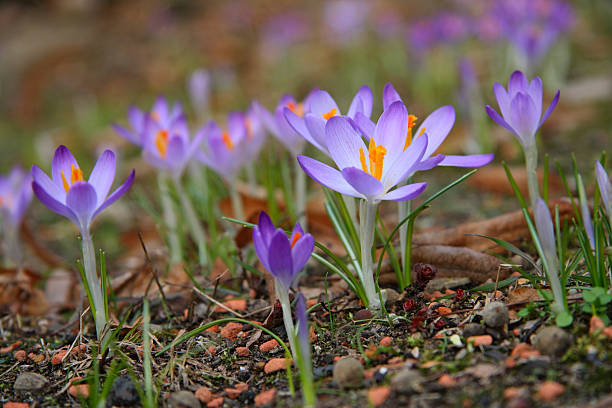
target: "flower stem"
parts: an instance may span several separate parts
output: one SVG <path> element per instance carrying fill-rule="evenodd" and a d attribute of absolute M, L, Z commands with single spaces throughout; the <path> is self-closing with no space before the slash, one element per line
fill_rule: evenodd
<path fill-rule="evenodd" d="M 295 169 L 295 177 L 296 199 L 295 197 L 296 205 L 296 212 L 297 220 L 305 231 L 307 228 L 306 200 L 306 174 L 300 166 L 298 161 L 294 159 Z"/>
<path fill-rule="evenodd" d="M 378 203 L 374 201 L 361 200 L 360 205 L 360 230 L 362 273 L 362 282 L 368 301 L 368 308 L 372 311 L 379 311 L 381 308 L 380 300 L 377 293 L 373 276 L 374 272 L 372 258 L 372 248 L 374 243 L 375 231 L 375 220 Z"/>
<path fill-rule="evenodd" d="M 168 184 L 168 178 L 166 174 L 161 171 L 158 175 L 158 183 L 165 225 L 168 236 L 168 241 L 170 256 L 170 264 L 176 264 L 182 262 L 182 256 L 179 238 L 177 232 L 177 219 L 173 207 L 172 199 L 170 196 Z"/>
<path fill-rule="evenodd" d="M 534 141 L 525 152 L 526 169 L 526 173 L 531 205 L 533 209 L 539 196 L 539 191 L 537 170 L 538 162 L 538 155 L 536 143 Z"/>
<path fill-rule="evenodd" d="M 100 339 L 107 322 L 106 309 L 103 297 L 100 282 L 97 273 L 96 268 L 95 253 L 92 239 L 88 228 L 84 228 L 81 232 L 82 242 L 83 266 L 93 305 L 92 311 L 93 311 L 96 330 L 98 340 L 102 340 Z"/>
<path fill-rule="evenodd" d="M 298 360 L 297 355 L 297 349 L 295 343 L 295 337 L 294 339 L 295 331 L 292 316 L 291 306 L 289 298 L 289 289 L 284 287 L 284 285 L 277 279 L 275 279 L 275 289 L 276 295 L 281 305 L 283 315 L 283 319 L 293 358 L 296 364 Z"/>
<path fill-rule="evenodd" d="M 208 262 L 206 236 L 189 198 L 184 191 L 180 178 L 176 177 L 174 180 L 176 189 L 188 223 L 189 227 L 198 247 L 199 261 L 201 265 L 206 265 Z"/>
<path fill-rule="evenodd" d="M 19 226 L 12 223 L 7 215 L 4 215 L 2 222 L 3 227 L 2 229 L 2 233 L 3 246 L 6 256 L 14 265 L 18 271 L 22 269 L 24 260 L 19 231 Z"/>
<path fill-rule="evenodd" d="M 235 186 L 231 185 L 229 188 L 230 197 L 232 206 L 233 214 L 234 218 L 241 220 L 245 219 L 244 218 L 244 212 L 242 202 L 240 195 Z"/>

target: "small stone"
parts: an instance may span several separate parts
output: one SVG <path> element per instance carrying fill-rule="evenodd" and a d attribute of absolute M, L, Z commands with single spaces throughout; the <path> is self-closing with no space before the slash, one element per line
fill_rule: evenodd
<path fill-rule="evenodd" d="M 38 363 L 39 363 L 45 360 L 45 358 L 44 354 L 37 354 L 32 352 L 28 354 L 28 358 L 32 360 L 33 362 Z"/>
<path fill-rule="evenodd" d="M 276 339 L 272 339 L 260 345 L 259 350 L 262 352 L 269 352 L 273 350 L 279 346 L 279 344 Z"/>
<path fill-rule="evenodd" d="M 210 408 L 220 408 L 223 406 L 224 398 L 225 397 L 218 397 L 214 399 L 207 403 L 207 407 Z"/>
<path fill-rule="evenodd" d="M 55 354 L 53 356 L 51 361 L 52 365 L 57 365 L 61 364 L 63 360 L 67 353 L 67 350 L 63 349 L 61 350 L 60 350 Z"/>
<path fill-rule="evenodd" d="M 236 350 L 236 354 L 241 357 L 248 357 L 250 353 L 248 348 L 246 347 L 237 347 Z"/>
<path fill-rule="evenodd" d="M 276 388 L 271 388 L 271 389 L 261 392 L 256 396 L 255 397 L 254 401 L 256 406 L 259 407 L 272 404 L 274 401 L 276 397 L 277 392 Z"/>
<path fill-rule="evenodd" d="M 464 326 L 463 331 L 462 333 L 465 338 L 469 337 L 476 336 L 484 334 L 486 329 L 483 325 L 476 323 L 469 323 Z"/>
<path fill-rule="evenodd" d="M 371 312 L 367 309 L 361 309 L 355 313 L 354 318 L 355 321 L 368 320 L 372 318 L 373 316 Z"/>
<path fill-rule="evenodd" d="M 245 299 L 234 299 L 223 302 L 222 304 L 228 308 L 235 311 L 245 311 L 247 308 L 247 303 Z M 214 312 L 217 313 L 228 313 L 227 309 L 223 308 L 223 307 L 219 305 L 215 307 Z"/>
<path fill-rule="evenodd" d="M 405 368 L 400 371 L 392 378 L 391 382 L 391 386 L 395 392 L 403 394 L 408 394 L 419 393 L 423 391 L 423 383 L 425 380 L 418 370 L 409 368 Z"/>
<path fill-rule="evenodd" d="M 391 306 L 400 298 L 400 294 L 398 292 L 391 288 L 388 288 L 381 290 L 382 299 L 384 300 L 386 306 Z"/>
<path fill-rule="evenodd" d="M 448 374 L 444 374 L 437 380 L 438 384 L 439 384 L 446 388 L 454 387 L 456 385 L 457 381 L 449 375 Z"/>
<path fill-rule="evenodd" d="M 15 342 L 8 346 L 0 348 L 0 354 L 7 354 L 11 352 L 15 349 L 21 346 L 22 343 L 21 340 L 19 340 Z"/>
<path fill-rule="evenodd" d="M 237 339 L 238 335 L 242 330 L 242 326 L 244 326 L 240 323 L 235 322 L 231 322 L 224 326 L 221 330 L 221 335 L 222 337 L 232 341 Z"/>
<path fill-rule="evenodd" d="M 492 302 L 487 305 L 481 313 L 481 315 L 486 326 L 493 328 L 500 328 L 508 323 L 508 308 L 504 303 L 500 302 Z"/>
<path fill-rule="evenodd" d="M 393 339 L 387 335 L 380 340 L 380 346 L 384 347 L 388 347 L 392 345 Z"/>
<path fill-rule="evenodd" d="M 334 364 L 333 373 L 333 379 L 340 388 L 358 388 L 362 386 L 364 377 L 364 369 L 361 363 L 356 359 L 352 357 L 343 357 Z"/>
<path fill-rule="evenodd" d="M 131 377 L 123 375 L 119 377 L 114 381 L 108 396 L 107 401 L 110 406 L 135 406 L 139 404 L 140 398 L 136 387 L 132 381 Z"/>
<path fill-rule="evenodd" d="M 231 388 L 225 388 L 224 390 L 227 395 L 230 399 L 237 399 L 244 391 L 248 390 L 248 385 L 245 383 L 238 383 L 235 387 Z"/>
<path fill-rule="evenodd" d="M 508 400 L 512 400 L 521 396 L 523 396 L 523 394 L 526 394 L 525 389 L 526 388 L 519 387 L 515 387 L 511 386 L 507 388 L 506 388 L 503 393 L 504 398 Z"/>
<path fill-rule="evenodd" d="M 21 362 L 25 360 L 26 358 L 26 351 L 24 350 L 19 350 L 14 353 L 14 357 L 17 361 Z"/>
<path fill-rule="evenodd" d="M 185 390 L 171 393 L 168 399 L 168 408 L 200 408 L 201 406 L 200 402 L 193 393 L 189 391 Z"/>
<path fill-rule="evenodd" d="M 10 401 L 4 403 L 3 408 L 28 408 L 31 406 L 27 403 L 17 402 L 10 402 Z"/>
<path fill-rule="evenodd" d="M 571 344 L 571 339 L 568 333 L 556 326 L 548 326 L 539 330 L 532 338 L 532 343 L 539 352 L 545 355 L 560 357 L 567 351 Z"/>
<path fill-rule="evenodd" d="M 368 391 L 368 399 L 371 404 L 375 406 L 380 406 L 386 401 L 390 394 L 391 390 L 389 386 L 382 386 L 373 388 Z"/>
<path fill-rule="evenodd" d="M 207 353 L 212 356 L 216 354 L 216 350 L 217 350 L 216 346 L 212 345 L 207 348 Z"/>
<path fill-rule="evenodd" d="M 87 383 L 80 383 L 78 384 L 70 385 L 68 389 L 68 393 L 75 398 L 88 398 L 89 394 L 89 387 Z M 83 380 L 81 377 L 75 377 L 69 382 L 72 384 L 77 381 Z"/>
<path fill-rule="evenodd" d="M 537 393 L 538 398 L 545 402 L 549 402 L 555 399 L 564 393 L 565 388 L 562 384 L 552 381 L 545 381 L 539 386 Z"/>
<path fill-rule="evenodd" d="M 264 369 L 264 373 L 268 374 L 285 369 L 286 369 L 286 358 L 272 358 L 265 364 Z"/>
<path fill-rule="evenodd" d="M 441 306 L 436 309 L 436 310 L 440 317 L 441 316 L 448 315 L 452 313 L 452 311 L 449 307 Z"/>
<path fill-rule="evenodd" d="M 474 346 L 487 345 L 491 345 L 493 341 L 493 339 L 491 335 L 482 335 L 478 336 L 473 336 L 469 337 L 466 339 L 468 343 L 472 342 Z"/>
<path fill-rule="evenodd" d="M 13 386 L 15 391 L 26 391 L 35 392 L 41 390 L 48 382 L 47 378 L 38 373 L 32 372 L 24 372 L 19 375 L 16 379 Z"/>
<path fill-rule="evenodd" d="M 204 403 L 207 403 L 211 401 L 213 397 L 211 390 L 207 387 L 203 386 L 197 389 L 194 396 Z"/>

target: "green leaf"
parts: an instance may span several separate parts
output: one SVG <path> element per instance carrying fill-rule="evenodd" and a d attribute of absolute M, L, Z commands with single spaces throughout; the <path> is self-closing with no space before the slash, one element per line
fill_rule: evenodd
<path fill-rule="evenodd" d="M 557 326 L 562 327 L 567 327 L 572 324 L 573 319 L 572 315 L 568 312 L 565 311 L 557 315 L 555 319 Z"/>

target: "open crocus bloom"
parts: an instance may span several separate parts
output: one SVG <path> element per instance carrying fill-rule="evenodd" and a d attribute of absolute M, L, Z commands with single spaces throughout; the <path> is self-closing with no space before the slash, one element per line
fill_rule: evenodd
<path fill-rule="evenodd" d="M 254 103 L 255 110 L 262 120 L 263 124 L 271 134 L 276 137 L 294 156 L 302 152 L 305 144 L 305 139 L 293 129 L 285 117 L 284 110 L 286 108 L 302 119 L 305 112 L 309 110 L 309 100 L 314 90 L 301 102 L 296 101 L 291 95 L 284 95 L 280 100 L 273 114 L 268 111 L 267 109 L 257 102 Z"/>
<path fill-rule="evenodd" d="M 20 166 L 15 166 L 8 175 L 7 177 L 0 177 L 0 213 L 5 220 L 15 227 L 19 226 L 27 208 L 32 198 L 32 177 L 30 172 L 26 174 Z"/>
<path fill-rule="evenodd" d="M 155 102 L 151 110 L 148 114 L 135 106 L 130 107 L 128 111 L 128 120 L 132 129 L 127 129 L 117 124 L 112 125 L 115 131 L 121 136 L 130 142 L 139 146 L 143 146 L 143 134 L 145 130 L 147 115 L 150 115 L 157 122 L 159 127 L 166 130 L 171 134 L 176 122 L 183 114 L 180 103 L 176 102 L 170 107 L 165 97 L 159 96 Z M 180 126 L 182 124 L 176 123 Z"/>
<path fill-rule="evenodd" d="M 428 135 L 428 144 L 421 163 L 417 166 L 415 170 L 429 170 L 437 165 L 444 166 L 469 167 L 479 167 L 488 164 L 493 158 L 494 154 L 458 155 L 434 155 L 448 135 L 454 124 L 455 118 L 455 112 L 453 106 L 447 105 L 437 109 L 428 116 L 420 125 L 414 133 L 413 130 L 416 124 L 417 117 L 409 114 L 408 129 L 405 138 L 405 147 L 412 142 L 413 134 L 417 137 L 425 133 Z M 355 122 L 366 138 L 370 139 L 375 130 L 375 124 L 367 117 L 357 112 Z M 385 110 L 394 103 L 403 101 L 390 82 L 384 86 L 383 95 L 383 106 Z"/>
<path fill-rule="evenodd" d="M 320 184 L 346 195 L 361 198 L 375 202 L 382 200 L 407 201 L 413 199 L 424 191 L 427 183 L 418 183 L 406 185 L 391 191 L 391 189 L 413 172 L 421 161 L 428 145 L 428 135 L 422 134 L 406 147 L 406 136 L 409 125 L 409 116 L 403 103 L 395 102 L 384 111 L 375 127 L 373 136 L 366 147 L 362 138 L 348 120 L 342 117 L 331 117 L 326 125 L 326 136 L 328 149 L 339 170 L 306 156 L 298 156 L 299 164 L 308 175 Z"/>
<path fill-rule="evenodd" d="M 283 112 L 286 119 L 293 129 L 315 147 L 326 155 L 330 156 L 330 153 L 326 135 L 326 123 L 333 117 L 342 116 L 339 108 L 335 101 L 328 92 L 321 90 L 315 90 L 309 98 L 309 109 L 300 114 L 301 112 L 289 107 L 284 108 Z M 371 115 L 373 100 L 371 89 L 364 85 L 358 91 L 352 101 L 346 116 L 352 121 L 359 113 L 368 119 Z"/>
<path fill-rule="evenodd" d="M 109 195 L 110 189 L 114 180 L 116 166 L 114 153 L 110 150 L 104 151 L 99 158 L 88 180 L 84 179 L 83 173 L 75 159 L 67 147 L 62 145 L 56 149 L 52 164 L 52 178 L 49 178 L 36 164 L 32 168 L 32 189 L 41 202 L 51 210 L 69 219 L 83 231 L 88 231 L 91 223 L 96 215 L 113 203 L 131 187 L 136 173 L 133 169 L 124 183 Z"/>
<path fill-rule="evenodd" d="M 499 82 L 494 84 L 493 89 L 501 112 L 501 116 L 487 104 L 486 109 L 489 116 L 497 123 L 516 135 L 520 143 L 526 151 L 535 143 L 535 136 L 537 131 L 555 109 L 559 99 L 560 91 L 556 93 L 546 112 L 542 115 L 542 98 L 543 92 L 541 78 L 535 77 L 530 83 L 522 71 L 515 71 L 510 77 L 507 91 Z"/>
<path fill-rule="evenodd" d="M 205 125 L 198 133 L 204 136 L 205 144 L 205 151 L 198 150 L 195 157 L 201 162 L 216 172 L 229 183 L 233 183 L 236 179 L 240 170 L 245 164 L 245 141 L 248 132 L 244 115 L 239 112 L 233 112 L 228 115 L 227 126 L 227 130 L 223 130 L 219 125 L 212 121 Z"/>
<path fill-rule="evenodd" d="M 314 247 L 314 239 L 311 234 L 305 233 L 298 222 L 296 224 L 290 237 L 280 228 L 275 228 L 270 218 L 265 212 L 261 212 L 259 218 L 258 224 L 253 228 L 253 240 L 255 249 L 258 257 L 267 271 L 271 273 L 274 277 L 284 285 L 284 289 L 288 290 L 312 254 Z"/>
<path fill-rule="evenodd" d="M 171 172 L 175 176 L 180 176 L 185 166 L 199 148 L 202 143 L 204 135 L 200 133 L 196 134 L 193 140 L 190 140 L 190 135 L 184 114 L 181 114 L 176 117 L 170 122 L 162 120 L 162 116 L 158 117 L 152 114 L 145 114 L 145 124 L 142 137 L 143 156 L 148 163 L 157 168 Z"/>

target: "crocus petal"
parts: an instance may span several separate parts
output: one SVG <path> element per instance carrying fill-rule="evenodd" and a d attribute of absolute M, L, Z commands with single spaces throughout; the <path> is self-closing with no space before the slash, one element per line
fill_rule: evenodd
<path fill-rule="evenodd" d="M 386 170 L 383 166 L 383 174 L 381 181 L 387 190 L 406 178 L 415 171 L 415 166 L 421 162 L 427 148 L 428 140 L 428 134 L 423 134 L 415 139 L 405 150 L 401 151 L 394 162 L 388 162 L 389 166 Z"/>
<path fill-rule="evenodd" d="M 151 113 L 157 122 L 158 120 L 161 126 L 167 126 L 169 121 L 170 112 L 169 111 L 168 103 L 165 97 L 159 96 L 154 103 Z"/>
<path fill-rule="evenodd" d="M 358 91 L 352 101 L 346 116 L 353 118 L 358 111 L 367 117 L 371 116 L 372 107 L 373 103 L 373 95 L 371 90 L 369 86 L 363 85 Z"/>
<path fill-rule="evenodd" d="M 350 186 L 339 171 L 325 164 L 306 156 L 298 155 L 297 160 L 304 171 L 307 175 L 320 184 L 342 194 L 354 197 L 362 198 L 363 196 Z"/>
<path fill-rule="evenodd" d="M 265 246 L 269 246 L 272 236 L 275 232 L 275 228 L 268 214 L 264 211 L 261 211 L 259 217 L 258 222 L 259 230 L 261 234 L 261 237 Z"/>
<path fill-rule="evenodd" d="M 512 99 L 518 92 L 526 92 L 529 86 L 528 80 L 524 74 L 520 71 L 514 71 L 509 80 L 508 89 L 508 93 Z"/>
<path fill-rule="evenodd" d="M 79 221 L 79 225 L 81 228 L 88 227 L 91 222 L 98 200 L 95 188 L 87 182 L 79 181 L 73 184 L 67 194 L 66 199 L 66 204 L 76 215 Z"/>
<path fill-rule="evenodd" d="M 32 198 L 33 193 L 32 186 L 33 177 L 29 172 L 21 181 L 21 186 L 18 193 L 15 204 L 14 204 L 11 216 L 11 222 L 16 226 L 20 225 L 22 219 Z"/>
<path fill-rule="evenodd" d="M 477 154 L 475 155 L 445 155 L 444 159 L 438 164 L 441 166 L 466 167 L 480 167 L 485 165 L 491 162 L 494 158 L 494 154 Z"/>
<path fill-rule="evenodd" d="M 493 90 L 500 109 L 501 115 L 505 118 L 509 118 L 510 112 L 510 105 L 511 99 L 506 90 L 501 84 L 496 82 L 493 86 Z"/>
<path fill-rule="evenodd" d="M 381 194 L 384 188 L 382 183 L 374 177 L 360 169 L 353 167 L 348 167 L 343 169 L 341 173 L 345 180 L 357 191 L 368 198 L 375 197 Z"/>
<path fill-rule="evenodd" d="M 324 119 L 317 115 L 311 113 L 307 113 L 304 117 L 304 121 L 308 130 L 307 134 L 304 135 L 304 138 L 322 152 L 327 155 L 329 155 L 328 149 L 326 145 L 326 136 L 325 132 L 326 122 Z"/>
<path fill-rule="evenodd" d="M 280 136 L 279 133 L 274 115 L 263 106 L 258 101 L 254 101 L 253 104 L 256 114 L 260 117 L 263 122 L 266 129 L 276 137 L 278 138 Z"/>
<path fill-rule="evenodd" d="M 266 244 L 265 240 L 264 240 L 262 232 L 256 225 L 253 229 L 253 241 L 255 250 L 258 257 L 266 270 L 270 271 L 270 267 L 268 261 L 268 250 L 269 244 Z"/>
<path fill-rule="evenodd" d="M 402 201 L 408 201 L 413 199 L 420 195 L 427 187 L 427 183 L 416 183 L 412 184 L 409 184 L 398 188 L 386 194 L 380 198 L 381 200 Z"/>
<path fill-rule="evenodd" d="M 430 170 L 440 164 L 444 160 L 446 156 L 442 154 L 439 154 L 428 158 L 414 165 L 413 172 Z M 404 176 L 406 178 L 411 177 L 412 174 L 409 173 L 408 175 Z"/>
<path fill-rule="evenodd" d="M 189 140 L 189 130 L 187 124 L 186 117 L 184 114 L 180 114 L 180 115 L 173 119 L 169 127 L 169 132 L 182 138 L 185 144 L 188 144 Z"/>
<path fill-rule="evenodd" d="M 428 136 L 428 144 L 424 157 L 429 157 L 435 152 L 445 139 L 452 128 L 455 120 L 455 113 L 454 109 L 450 104 L 437 109 L 428 116 L 419 127 L 415 134 L 417 136 L 421 134 L 422 129 L 424 129 Z"/>
<path fill-rule="evenodd" d="M 344 117 L 333 117 L 327 121 L 326 128 L 326 136 L 327 148 L 332 158 L 335 162 L 338 168 L 342 169 L 346 167 L 361 167 L 360 160 L 360 149 L 362 149 L 367 156 L 367 149 L 361 137 L 356 132 L 352 125 Z"/>
<path fill-rule="evenodd" d="M 490 118 L 494 120 L 497 123 L 512 133 L 516 134 L 517 133 L 494 109 L 488 105 L 486 105 L 485 109 Z"/>
<path fill-rule="evenodd" d="M 52 165 L 52 180 L 59 188 L 63 189 L 63 180 L 61 174 L 63 171 L 64 176 L 68 182 L 70 182 L 71 172 L 71 166 L 73 165 L 78 169 L 78 164 L 76 160 L 68 148 L 64 145 L 60 145 L 56 150 L 53 158 Z"/>
<path fill-rule="evenodd" d="M 114 180 L 116 164 L 115 154 L 110 150 L 105 150 L 100 156 L 90 175 L 88 182 L 93 186 L 96 191 L 98 201 L 97 205 L 100 206 L 108 194 Z"/>
<path fill-rule="evenodd" d="M 63 187 L 58 187 L 38 166 L 34 165 L 32 167 L 32 173 L 33 181 L 37 183 L 41 189 L 42 189 L 55 200 L 61 203 L 65 203 L 65 191 Z"/>
<path fill-rule="evenodd" d="M 340 111 L 336 103 L 329 93 L 322 90 L 318 90 L 313 92 L 309 99 L 310 107 L 310 112 L 321 117 L 336 108 L 336 114 L 340 114 Z"/>
<path fill-rule="evenodd" d="M 289 241 L 285 233 L 279 228 L 274 234 L 271 240 L 268 250 L 268 255 L 269 271 L 275 278 L 279 280 L 288 288 L 289 288 L 294 277 L 293 260 L 291 254 L 291 249 Z"/>
<path fill-rule="evenodd" d="M 180 172 L 185 164 L 186 148 L 184 141 L 181 137 L 177 135 L 172 135 L 169 139 L 167 147 L 165 159 L 174 170 L 175 171 Z"/>
<path fill-rule="evenodd" d="M 544 123 L 554 110 L 559 100 L 560 94 L 560 90 L 558 90 L 555 96 L 551 102 L 549 106 L 539 122 L 539 126 L 540 126 Z"/>
<path fill-rule="evenodd" d="M 292 231 L 290 238 L 290 242 L 293 242 L 293 240 L 296 234 L 304 235 L 304 231 L 300 224 L 298 223 L 296 223 Z"/>
<path fill-rule="evenodd" d="M 303 268 L 312 254 L 314 247 L 314 239 L 311 234 L 306 234 L 296 241 L 296 242 L 291 250 L 293 261 L 293 273 L 295 277 Z"/>
<path fill-rule="evenodd" d="M 389 82 L 384 86 L 383 93 L 383 107 L 385 111 L 392 103 L 393 103 L 397 101 L 402 101 L 402 100 L 399 94 L 395 89 L 391 83 Z"/>
<path fill-rule="evenodd" d="M 542 245 L 543 251 L 547 258 L 552 257 L 556 257 L 556 252 L 555 235 L 552 220 L 549 209 L 545 202 L 540 198 L 538 198 L 535 204 L 534 215 L 538 237 Z"/>
<path fill-rule="evenodd" d="M 604 168 L 600 162 L 596 160 L 596 176 L 597 182 L 604 207 L 605 210 L 608 216 L 612 219 L 612 184 Z"/>
<path fill-rule="evenodd" d="M 533 101 L 536 108 L 536 117 L 540 117 L 542 113 L 542 97 L 543 93 L 542 84 L 542 80 L 538 77 L 534 77 L 528 87 L 526 91 Z"/>
<path fill-rule="evenodd" d="M 111 126 L 115 132 L 128 141 L 136 145 L 141 145 L 141 141 L 139 136 L 138 136 L 134 133 L 121 126 L 113 123 Z"/>
<path fill-rule="evenodd" d="M 535 134 L 539 125 L 539 118 L 536 114 L 536 109 L 534 104 L 530 97 L 525 93 L 519 92 L 512 100 L 511 105 L 510 120 L 519 137 L 524 148 L 526 149 L 535 142 Z"/>
<path fill-rule="evenodd" d="M 359 132 L 368 140 L 374 136 L 376 125 L 373 121 L 364 115 L 360 111 L 355 115 L 354 122 L 357 127 Z"/>
<path fill-rule="evenodd" d="M 144 128 L 145 115 L 143 111 L 137 107 L 133 106 L 128 109 L 128 119 L 131 126 L 135 133 L 135 136 L 139 139 L 140 134 Z"/>
<path fill-rule="evenodd" d="M 128 177 L 124 183 L 117 188 L 114 192 L 110 194 L 107 198 L 102 204 L 102 205 L 97 208 L 92 216 L 92 219 L 96 217 L 100 212 L 109 206 L 113 203 L 124 194 L 127 192 L 132 185 L 135 177 L 135 170 L 133 169 Z"/>
<path fill-rule="evenodd" d="M 377 123 L 374 135 L 374 139 L 376 143 L 385 147 L 386 151 L 385 160 L 389 163 L 394 163 L 396 158 L 403 152 L 406 141 L 408 129 L 408 113 L 406 108 L 402 102 L 398 101 L 391 104 L 388 108 L 384 110 Z"/>
<path fill-rule="evenodd" d="M 185 160 L 187 161 L 191 159 L 195 154 L 198 150 L 199 151 L 206 135 L 202 130 L 201 130 L 196 133 L 187 150 Z"/>
<path fill-rule="evenodd" d="M 303 118 L 297 115 L 288 108 L 284 108 L 283 113 L 285 118 L 290 125 L 297 133 L 303 137 L 310 137 L 309 132 L 306 126 L 305 122 Z"/>
<path fill-rule="evenodd" d="M 79 226 L 79 221 L 76 215 L 72 210 L 48 193 L 49 192 L 39 185 L 35 180 L 32 184 L 32 188 L 34 193 L 40 201 L 52 211 L 69 219 L 76 225 Z"/>

